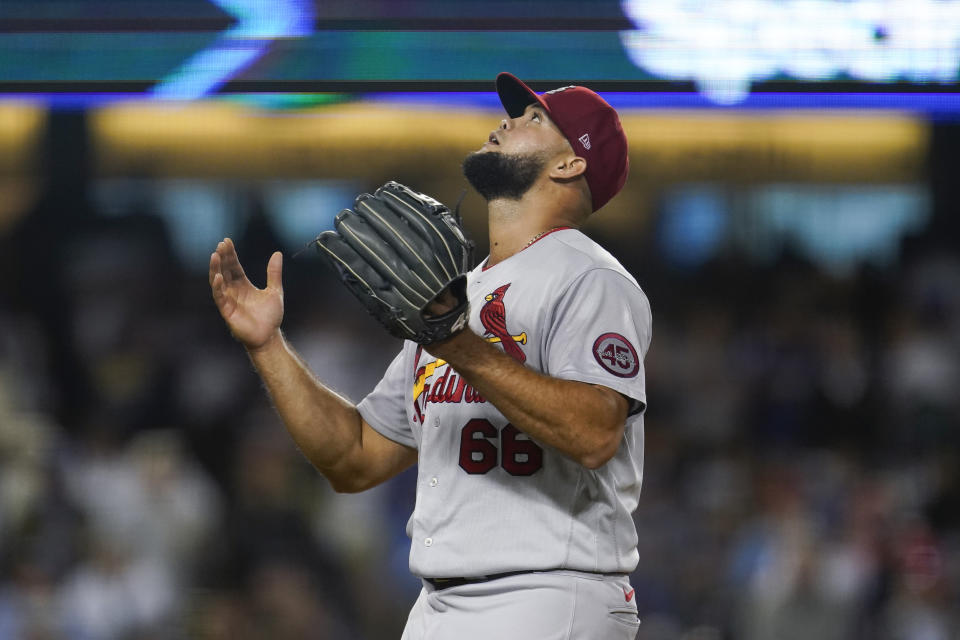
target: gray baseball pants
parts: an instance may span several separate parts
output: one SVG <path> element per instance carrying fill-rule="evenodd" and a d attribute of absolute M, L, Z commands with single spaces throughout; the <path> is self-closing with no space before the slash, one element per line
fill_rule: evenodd
<path fill-rule="evenodd" d="M 635 640 L 640 624 L 634 593 L 626 576 L 609 576 L 564 570 L 514 575 L 490 581 L 437 589 L 426 581 L 410 613 L 401 640 Z"/>

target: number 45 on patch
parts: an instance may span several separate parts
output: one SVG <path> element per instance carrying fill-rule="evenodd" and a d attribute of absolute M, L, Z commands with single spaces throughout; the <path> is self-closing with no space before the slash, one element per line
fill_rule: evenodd
<path fill-rule="evenodd" d="M 630 342 L 623 336 L 617 333 L 605 333 L 596 339 L 593 345 L 593 353 L 596 360 L 605 370 L 614 375 L 623 378 L 635 377 L 639 373 L 640 361 L 636 351 Z"/>

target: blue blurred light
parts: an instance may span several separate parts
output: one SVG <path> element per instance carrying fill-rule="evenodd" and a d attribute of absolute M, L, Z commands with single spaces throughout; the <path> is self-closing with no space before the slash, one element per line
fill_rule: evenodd
<path fill-rule="evenodd" d="M 695 267 L 710 259 L 721 247 L 725 239 L 729 222 L 729 213 L 724 193 L 720 188 L 709 185 L 689 185 L 675 191 L 666 197 L 658 231 L 659 242 L 664 255 L 670 263 L 684 268 Z"/>
<path fill-rule="evenodd" d="M 960 51 L 960 4 L 954 0 L 911 0 L 905 3 L 871 0 L 816 1 L 806 0 L 738 0 L 734 2 L 691 2 L 687 0 L 621 0 L 624 13 L 637 28 L 619 32 L 625 53 L 640 70 L 668 81 L 692 81 L 706 97 L 720 104 L 738 104 L 745 99 L 755 83 L 780 78 L 804 82 L 818 82 L 842 78 L 878 84 L 905 82 L 946 85 L 956 83 Z"/>
<path fill-rule="evenodd" d="M 775 184 L 760 187 L 752 191 L 746 201 L 746 210 L 737 233 L 743 247 L 757 259 L 768 261 L 775 258 L 784 246 L 791 246 L 805 254 L 820 266 L 838 275 L 848 274 L 864 261 L 882 268 L 895 264 L 903 236 L 923 229 L 931 216 L 930 192 L 922 185 L 871 184 L 857 185 L 813 185 Z"/>
<path fill-rule="evenodd" d="M 263 183 L 262 196 L 267 209 L 270 213 L 272 224 L 285 246 L 295 250 L 302 247 L 314 239 L 323 231 L 333 228 L 334 218 L 343 209 L 352 206 L 354 198 L 363 188 L 360 184 L 350 181 L 324 180 L 275 180 Z"/>
<path fill-rule="evenodd" d="M 768 92 L 752 93 L 736 105 L 718 105 L 699 93 L 685 92 L 599 91 L 603 97 L 616 109 L 704 109 L 730 111 L 761 109 L 868 109 L 960 114 L 960 93 L 840 92 Z M 485 108 L 500 108 L 499 99 L 491 87 L 491 92 L 383 92 L 362 94 L 363 99 L 377 102 L 447 106 L 471 106 Z"/>
<path fill-rule="evenodd" d="M 157 212 L 164 220 L 169 231 L 174 250 L 181 261 L 190 269 L 202 270 L 207 266 L 211 249 L 222 239 L 231 234 L 231 227 L 235 228 L 234 213 L 234 204 L 228 196 L 227 190 L 220 184 L 199 180 L 166 180 L 156 185 Z"/>
<path fill-rule="evenodd" d="M 960 119 L 960 93 L 897 93 L 893 92 L 859 93 L 784 92 L 751 94 L 742 102 L 735 106 L 718 106 L 699 94 L 691 92 L 644 92 L 600 91 L 604 98 L 618 110 L 670 109 L 679 110 L 718 110 L 723 111 L 821 109 L 844 110 L 883 110 L 922 114 L 933 119 L 950 121 Z M 488 92 L 381 92 L 342 94 L 345 100 L 351 100 L 431 107 L 502 109 L 498 98 L 492 89 Z M 143 93 L 97 92 L 25 92 L 21 93 L 0 93 L 0 100 L 31 101 L 41 102 L 53 108 L 70 109 L 101 106 L 113 103 L 154 99 L 156 95 Z M 256 106 L 262 106 L 255 97 L 249 101 Z M 228 94 L 219 97 L 237 99 Z M 310 95 L 299 92 L 298 96 Z"/>
<path fill-rule="evenodd" d="M 213 45 L 197 53 L 155 87 L 153 93 L 156 98 L 179 100 L 192 100 L 208 95 L 263 55 L 276 39 L 303 37 L 311 33 L 314 20 L 313 3 L 308 0 L 210 0 L 238 19 L 237 23 L 223 33 Z"/>

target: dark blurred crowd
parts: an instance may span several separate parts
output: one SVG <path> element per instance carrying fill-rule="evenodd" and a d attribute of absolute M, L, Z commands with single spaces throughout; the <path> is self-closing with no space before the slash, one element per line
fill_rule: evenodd
<path fill-rule="evenodd" d="M 297 451 L 273 411 L 241 347 L 229 337 L 210 299 L 205 274 L 179 264 L 162 221 L 149 213 L 107 219 L 83 204 L 50 197 L 0 237 L 0 638 L 163 639 L 198 638 L 397 639 L 420 584 L 407 572 L 404 526 L 413 504 L 413 471 L 363 495 L 337 496 Z M 649 399 L 644 489 L 636 516 L 641 559 L 633 579 L 646 640 L 947 640 L 960 636 L 960 249 L 919 237 L 905 240 L 897 265 L 833 276 L 788 251 L 771 264 L 752 264 L 732 250 L 693 270 L 668 267 L 649 237 L 601 238 L 646 288 L 654 311 L 654 339 L 646 361 Z M 285 331 L 319 377 L 357 402 L 373 387 L 399 347 L 308 254 L 291 261 L 287 250 Z M 252 281 L 261 286 L 269 252 L 281 246 L 264 213 L 233 235 Z"/>
<path fill-rule="evenodd" d="M 639 599 L 648 606 L 640 638 L 835 639 L 945 639 L 960 637 L 960 334 L 960 256 L 919 238 L 905 241 L 901 263 L 885 272 L 865 268 L 848 276 L 831 276 L 792 256 L 783 256 L 776 264 L 758 268 L 729 258 L 706 266 L 680 284 L 666 274 L 654 282 L 655 340 L 647 361 L 650 399 L 646 474 L 640 508 L 635 517 L 640 533 L 641 562 L 634 579 Z"/>

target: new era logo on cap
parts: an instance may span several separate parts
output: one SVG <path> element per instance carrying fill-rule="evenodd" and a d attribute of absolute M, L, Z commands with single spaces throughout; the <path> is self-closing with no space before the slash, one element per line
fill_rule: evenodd
<path fill-rule="evenodd" d="M 543 107 L 574 149 L 588 162 L 585 177 L 590 192 L 594 211 L 600 208 L 619 192 L 625 182 L 629 167 L 626 138 L 616 111 L 598 94 L 582 86 L 566 86 L 538 95 L 512 74 L 502 73 L 497 76 L 496 85 L 499 97 L 508 115 L 514 118 L 522 115 L 529 104 L 538 103 Z"/>

